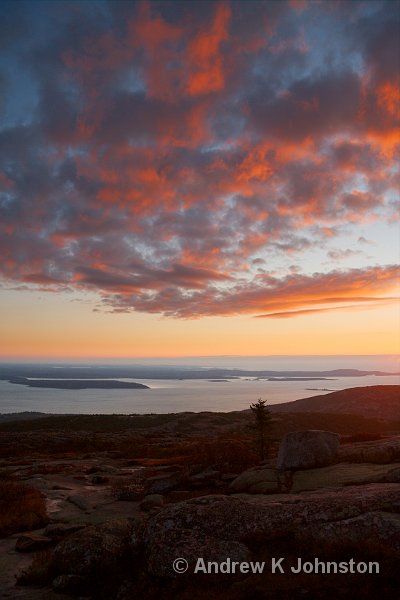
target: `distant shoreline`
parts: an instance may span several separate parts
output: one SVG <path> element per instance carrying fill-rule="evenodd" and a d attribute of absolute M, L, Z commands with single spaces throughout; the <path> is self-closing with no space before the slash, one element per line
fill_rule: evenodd
<path fill-rule="evenodd" d="M 400 374 L 377 370 L 342 369 L 322 370 L 313 369 L 307 370 L 256 370 L 233 368 L 191 368 L 170 366 L 166 367 L 156 366 L 93 366 L 87 369 L 74 366 L 67 366 L 60 369 L 50 365 L 4 365 L 0 364 L 0 380 L 6 380 L 15 383 L 21 383 L 28 385 L 24 380 L 46 381 L 51 380 L 64 381 L 73 380 L 82 382 L 87 381 L 129 379 L 136 380 L 140 379 L 151 380 L 231 380 L 246 377 L 257 379 L 267 379 L 279 381 L 300 379 L 305 381 L 309 379 L 322 380 L 343 377 L 347 378 L 369 376 L 396 376 Z M 29 387 L 56 387 L 37 383 Z"/>

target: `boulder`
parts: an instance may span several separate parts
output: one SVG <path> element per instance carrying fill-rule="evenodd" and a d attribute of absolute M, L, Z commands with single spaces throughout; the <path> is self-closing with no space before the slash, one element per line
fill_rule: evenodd
<path fill-rule="evenodd" d="M 129 548 L 130 552 L 130 556 L 133 560 L 133 558 L 141 557 L 143 552 L 143 541 L 144 525 L 143 521 L 136 520 L 134 523 L 131 523 L 130 529 Z"/>
<path fill-rule="evenodd" d="M 179 502 L 189 499 L 195 494 L 191 491 L 187 490 L 175 490 L 170 492 L 169 491 L 167 498 L 170 503 Z"/>
<path fill-rule="evenodd" d="M 190 486 L 194 488 L 209 485 L 215 485 L 218 480 L 220 480 L 221 474 L 220 472 L 210 468 L 189 477 L 188 482 Z"/>
<path fill-rule="evenodd" d="M 158 508 L 164 505 L 164 497 L 160 494 L 152 494 L 145 496 L 145 497 L 141 502 L 139 506 L 141 510 L 145 511 L 149 511 L 155 508 Z"/>
<path fill-rule="evenodd" d="M 157 494 L 169 491 L 177 487 L 181 481 L 182 477 L 180 472 L 176 472 L 163 475 L 163 474 L 147 478 L 146 483 L 146 488 L 147 494 Z"/>
<path fill-rule="evenodd" d="M 109 482 L 109 478 L 105 476 L 97 474 L 94 474 L 90 479 L 91 483 L 94 485 L 100 485 L 105 484 Z"/>
<path fill-rule="evenodd" d="M 183 466 L 178 464 L 166 464 L 168 465 L 160 464 L 156 464 L 154 465 L 148 465 L 145 470 L 150 476 L 154 476 L 168 473 L 172 473 L 176 474 L 176 472 L 183 472 Z"/>
<path fill-rule="evenodd" d="M 232 481 L 229 487 L 230 491 L 237 493 L 238 492 L 261 493 L 276 493 L 280 491 L 280 486 L 277 471 L 274 469 L 259 466 L 247 470 L 242 473 Z"/>
<path fill-rule="evenodd" d="M 307 430 L 309 431 L 290 432 L 285 435 L 282 440 L 279 449 L 277 461 L 277 468 L 282 470 L 303 469 L 308 469 L 330 464 L 334 461 L 337 450 L 339 446 L 339 435 L 330 432 L 315 430 Z"/>
<path fill-rule="evenodd" d="M 88 468 L 84 469 L 84 473 L 87 475 L 91 475 L 98 472 L 99 471 L 99 467 L 97 466 L 91 465 L 93 466 L 87 467 Z"/>
<path fill-rule="evenodd" d="M 87 583 L 83 577 L 76 575 L 67 575 L 63 574 L 65 575 L 60 575 L 55 578 L 52 583 L 53 590 L 56 592 L 65 593 L 71 595 L 78 595 L 83 593 L 87 591 Z"/>
<path fill-rule="evenodd" d="M 144 598 L 146 594 L 138 594 L 137 582 L 130 579 L 126 579 L 128 580 L 123 581 L 118 590 L 115 600 L 131 600 L 135 598 L 140 597 Z"/>
<path fill-rule="evenodd" d="M 259 482 L 253 485 L 248 489 L 248 493 L 253 494 L 273 494 L 281 492 L 279 486 L 278 488 L 276 482 L 264 481 Z"/>
<path fill-rule="evenodd" d="M 86 525 L 81 523 L 73 523 L 69 524 L 59 523 L 50 523 L 44 530 L 44 535 L 55 540 L 61 539 L 86 527 Z"/>
<path fill-rule="evenodd" d="M 224 473 L 223 475 L 222 473 L 221 479 L 223 482 L 227 482 L 229 483 L 231 482 L 238 477 L 238 474 L 236 473 Z"/>
<path fill-rule="evenodd" d="M 67 498 L 67 501 L 84 511 L 89 512 L 92 508 L 88 501 L 82 496 L 78 495 L 72 495 Z"/>
<path fill-rule="evenodd" d="M 18 537 L 15 546 L 15 550 L 19 552 L 33 552 L 45 549 L 46 548 L 53 543 L 52 539 L 43 535 L 38 534 L 34 533 L 27 533 Z"/>
<path fill-rule="evenodd" d="M 77 575 L 85 577 L 117 566 L 129 550 L 132 536 L 132 531 L 135 527 L 134 523 L 126 519 L 108 521 L 100 525 L 90 526 L 69 536 L 55 547 L 53 554 L 53 570 L 59 575 Z"/>

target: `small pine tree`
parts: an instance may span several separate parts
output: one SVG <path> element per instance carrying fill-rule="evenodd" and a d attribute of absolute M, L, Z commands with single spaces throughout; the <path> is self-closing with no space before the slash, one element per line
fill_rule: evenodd
<path fill-rule="evenodd" d="M 257 431 L 258 442 L 261 460 L 265 460 L 268 448 L 267 429 L 271 422 L 271 413 L 266 406 L 267 400 L 262 400 L 260 397 L 257 402 L 250 405 L 250 408 L 255 418 L 255 422 L 254 427 Z"/>

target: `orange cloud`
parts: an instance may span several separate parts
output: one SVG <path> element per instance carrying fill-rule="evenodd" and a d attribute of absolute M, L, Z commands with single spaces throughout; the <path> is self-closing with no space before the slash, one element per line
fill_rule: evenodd
<path fill-rule="evenodd" d="M 377 302 L 375 298 L 365 299 L 365 304 L 345 304 L 342 306 L 333 306 L 321 308 L 316 308 L 296 310 L 278 312 L 261 315 L 258 315 L 254 318 L 292 318 L 300 316 L 337 311 L 353 311 L 363 309 L 378 308 L 384 306 L 389 303 L 397 303 L 400 298 L 385 298 Z"/>
<path fill-rule="evenodd" d="M 378 105 L 384 110 L 391 116 L 396 117 L 400 117 L 400 91 L 399 86 L 391 82 L 385 82 L 378 87 L 377 91 Z"/>
<path fill-rule="evenodd" d="M 247 314 L 254 315 L 261 312 L 263 316 L 294 316 L 310 310 L 327 311 L 340 306 L 344 308 L 352 302 L 373 306 L 394 300 L 393 296 L 384 296 L 397 287 L 400 270 L 397 266 L 387 266 L 362 269 L 351 269 L 347 271 L 333 271 L 326 273 L 317 273 L 311 276 L 296 274 L 287 276 L 280 279 L 269 275 L 260 275 L 252 281 L 243 281 L 227 288 L 217 287 L 213 284 L 185 293 L 176 289 L 169 288 L 168 296 L 161 289 L 160 293 L 118 296 L 112 299 L 108 296 L 107 301 L 120 311 L 143 310 L 183 318 L 197 318 L 210 315 L 221 316 Z M 336 295 L 330 297 L 328 290 L 332 290 Z"/>
<path fill-rule="evenodd" d="M 228 4 L 220 3 L 216 8 L 214 19 L 209 31 L 203 31 L 197 34 L 189 44 L 186 55 L 188 74 L 186 82 L 186 90 L 189 95 L 194 96 L 222 90 L 225 82 L 224 73 L 223 57 L 220 51 L 220 44 L 228 39 L 228 26 L 231 16 L 231 11 Z"/>

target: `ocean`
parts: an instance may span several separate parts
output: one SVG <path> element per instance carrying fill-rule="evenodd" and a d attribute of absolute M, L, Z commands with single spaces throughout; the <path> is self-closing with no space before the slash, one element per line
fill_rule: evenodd
<path fill-rule="evenodd" d="M 270 405 L 328 393 L 325 388 L 331 391 L 363 386 L 400 384 L 399 375 L 381 376 L 368 375 L 361 377 L 336 377 L 331 380 L 309 381 L 281 381 L 253 380 L 247 377 L 218 382 L 206 380 L 118 379 L 122 381 L 137 381 L 146 385 L 151 389 L 91 389 L 75 390 L 36 388 L 0 381 L 0 413 L 31 411 L 59 414 L 71 413 L 98 414 L 131 414 L 215 411 L 226 412 L 245 409 L 258 398 L 267 399 Z M 388 372 L 398 372 L 398 357 L 391 356 L 297 357 L 206 357 L 182 359 L 146 359 L 130 361 L 130 364 L 184 366 L 279 370 L 320 370 L 343 369 L 380 370 Z M 121 364 L 123 361 L 105 361 L 101 364 Z"/>

